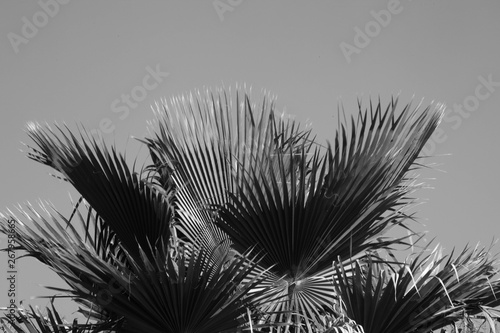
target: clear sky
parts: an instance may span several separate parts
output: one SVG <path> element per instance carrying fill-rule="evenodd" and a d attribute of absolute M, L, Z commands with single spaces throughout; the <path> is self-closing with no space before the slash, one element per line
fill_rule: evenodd
<path fill-rule="evenodd" d="M 415 193 L 426 202 L 414 209 L 425 230 L 449 251 L 455 246 L 461 250 L 467 243 L 488 245 L 499 233 L 497 208 L 500 182 L 498 149 L 500 112 L 500 19 L 500 2 L 494 0 L 386 1 L 295 1 L 232 0 L 200 1 L 99 1 L 40 0 L 38 1 L 0 1 L 0 107 L 2 116 L 0 124 L 0 209 L 13 208 L 15 204 L 48 199 L 66 215 L 70 210 L 69 186 L 48 175 L 49 169 L 25 158 L 20 141 L 29 142 L 23 128 L 28 121 L 67 122 L 72 129 L 77 122 L 106 132 L 104 138 L 124 149 L 129 135 L 142 136 L 146 129 L 146 121 L 153 118 L 150 106 L 155 100 L 206 87 L 229 86 L 246 83 L 257 94 L 264 88 L 278 97 L 277 106 L 303 122 L 309 120 L 321 140 L 334 139 L 337 104 L 342 99 L 347 111 L 354 113 L 358 96 L 367 102 L 370 96 L 388 102 L 392 94 L 400 94 L 401 105 L 409 101 L 442 102 L 448 106 L 446 119 L 426 150 L 435 157 L 424 162 L 440 164 L 435 169 L 423 170 L 420 174 L 432 188 Z M 52 294 L 38 285 L 61 285 L 55 275 L 28 258 L 18 264 L 17 299 L 33 304 L 46 304 L 46 301 L 30 301 L 31 296 Z M 0 278 L 0 307 L 7 302 L 6 278 Z M 140 148 L 133 140 L 128 140 L 128 155 L 133 156 Z M 0 269 L 6 272 L 7 256 L 1 254 Z"/>

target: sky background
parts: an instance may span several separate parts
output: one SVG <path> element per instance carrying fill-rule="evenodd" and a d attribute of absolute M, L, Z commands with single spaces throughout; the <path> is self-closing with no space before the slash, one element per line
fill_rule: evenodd
<path fill-rule="evenodd" d="M 28 121 L 67 123 L 73 130 L 79 122 L 89 129 L 114 128 L 112 132 L 103 134 L 104 139 L 134 156 L 141 148 L 130 136 L 142 137 L 153 115 L 150 106 L 156 101 L 198 89 L 246 84 L 252 87 L 255 97 L 263 88 L 277 96 L 277 106 L 303 123 L 310 121 L 320 140 L 333 139 L 336 128 L 337 105 L 341 100 L 348 114 L 356 112 L 356 99 L 380 98 L 384 104 L 399 93 L 401 106 L 414 98 L 414 103 L 442 102 L 448 106 L 446 118 L 426 149 L 434 158 L 424 160 L 438 166 L 420 171 L 422 179 L 433 188 L 415 193 L 425 203 L 416 207 L 417 219 L 426 226 L 414 225 L 417 230 L 428 230 L 427 240 L 434 238 L 448 251 L 479 243 L 486 246 L 499 234 L 497 209 L 500 183 L 498 149 L 500 112 L 500 19 L 500 2 L 495 0 L 385 1 L 272 1 L 253 0 L 183 1 L 39 1 L 0 1 L 0 157 L 0 210 L 48 199 L 64 214 L 70 213 L 69 186 L 48 175 L 51 169 L 25 158 L 22 142 L 30 143 L 24 129 Z M 30 300 L 32 296 L 53 294 L 39 285 L 63 286 L 57 276 L 31 259 L 22 259 L 17 265 L 17 298 L 27 304 L 46 305 L 47 300 Z M 6 278 L 0 278 L 0 307 L 8 302 Z M 1 253 L 0 270 L 7 272 L 7 255 Z M 71 320 L 74 307 L 66 304 L 62 311 Z M 132 95 L 128 106 L 122 95 Z M 0 246 L 6 246 L 6 239 L 2 237 Z"/>

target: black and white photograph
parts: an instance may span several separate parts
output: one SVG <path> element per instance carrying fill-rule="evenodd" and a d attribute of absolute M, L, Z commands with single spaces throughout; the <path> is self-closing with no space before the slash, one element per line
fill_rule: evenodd
<path fill-rule="evenodd" d="M 171 333 L 265 332 L 300 333 L 494 333 L 500 331 L 500 224 L 498 211 L 500 180 L 500 2 L 493 0 L 372 0 L 307 1 L 217 0 L 200 1 L 138 0 L 81 1 L 74 0 L 3 0 L 0 4 L 0 331 L 10 333 Z"/>

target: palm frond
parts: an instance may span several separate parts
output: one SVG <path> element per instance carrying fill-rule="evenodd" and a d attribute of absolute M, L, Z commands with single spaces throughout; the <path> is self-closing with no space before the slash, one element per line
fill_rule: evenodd
<path fill-rule="evenodd" d="M 286 276 L 289 292 L 296 292 L 296 286 L 331 269 L 331 262 L 339 255 L 346 258 L 363 256 L 365 252 L 386 248 L 402 243 L 404 239 L 388 239 L 380 241 L 386 231 L 397 224 L 409 228 L 406 223 L 410 216 L 403 209 L 412 203 L 410 196 L 417 186 L 408 174 L 425 143 L 437 126 L 442 112 L 441 108 L 412 109 L 409 104 L 398 114 L 397 101 L 393 101 L 384 111 L 380 104 L 363 112 L 361 108 L 356 123 L 353 117 L 350 136 L 344 126 L 336 136 L 334 148 L 328 147 L 326 153 L 318 148 L 306 159 L 306 151 L 303 146 L 291 146 L 283 151 L 275 151 L 267 159 L 278 163 L 261 163 L 250 165 L 249 170 L 243 173 L 236 191 L 229 193 L 230 200 L 224 205 L 220 205 L 216 222 L 221 229 L 228 234 L 236 249 L 240 251 L 253 246 L 267 255 L 261 260 L 265 268 L 274 265 L 273 271 L 278 275 Z M 292 297 L 297 304 L 297 311 L 304 311 L 312 318 L 316 317 L 314 310 L 315 299 L 332 300 L 333 290 L 324 289 L 319 294 L 299 303 L 298 293 Z M 297 150 L 301 152 L 300 158 L 294 159 Z"/>
<path fill-rule="evenodd" d="M 10 310 L 8 315 L 0 319 L 0 327 L 3 332 L 12 333 L 83 333 L 116 332 L 120 329 L 121 321 L 109 321 L 94 323 L 79 324 L 76 318 L 72 323 L 65 322 L 61 317 L 59 313 L 55 308 L 52 299 L 51 304 L 51 308 L 47 307 L 45 316 L 40 310 L 36 310 L 31 307 L 29 312 L 22 309 L 17 309 L 13 314 Z M 8 311 L 5 308 L 1 310 Z"/>
<path fill-rule="evenodd" d="M 21 210 L 25 218 L 35 225 L 36 230 L 32 229 L 11 212 L 9 218 L 17 220 L 17 232 L 16 241 L 21 249 L 26 251 L 47 265 L 69 284 L 69 289 L 50 288 L 68 295 L 84 307 L 81 312 L 96 319 L 124 321 L 120 332 L 129 332 L 146 331 L 150 332 L 181 331 L 192 328 L 195 332 L 216 332 L 235 329 L 246 324 L 243 316 L 247 310 L 265 302 L 260 295 L 268 290 L 259 286 L 267 273 L 256 268 L 258 263 L 253 261 L 248 254 L 238 255 L 225 254 L 223 258 L 214 258 L 220 255 L 219 251 L 209 252 L 194 245 L 189 253 L 181 252 L 173 257 L 168 244 L 161 242 L 151 253 L 155 253 L 154 262 L 150 260 L 146 252 L 140 248 L 139 258 L 130 254 L 126 249 L 122 249 L 125 260 L 107 261 L 105 257 L 99 256 L 95 247 L 86 241 L 87 232 L 76 230 L 64 217 L 49 213 L 47 206 L 41 206 L 47 211 L 42 215 L 30 207 L 31 214 Z M 252 320 L 257 320 L 256 315 L 252 315 Z"/>
<path fill-rule="evenodd" d="M 60 297 L 70 297 L 85 307 L 81 312 L 92 318 L 100 318 L 106 320 L 110 318 L 117 319 L 116 315 L 108 312 L 101 306 L 103 302 L 96 301 L 102 288 L 99 286 L 107 286 L 112 279 L 114 270 L 129 266 L 128 257 L 122 258 L 115 257 L 114 252 L 123 255 L 126 251 L 119 243 L 116 249 L 109 247 L 105 250 L 97 248 L 93 242 L 89 241 L 87 230 L 78 227 L 85 226 L 85 221 L 83 216 L 79 214 L 81 226 L 72 223 L 49 204 L 40 203 L 42 213 L 29 204 L 25 209 L 18 207 L 19 213 L 23 215 L 21 219 L 10 210 L 8 215 L 0 214 L 0 232 L 7 233 L 5 220 L 16 220 L 16 228 L 15 241 L 18 245 L 16 249 L 27 252 L 22 256 L 31 256 L 43 263 L 57 274 L 70 286 L 66 289 L 47 286 L 48 288 L 64 294 Z"/>
<path fill-rule="evenodd" d="M 169 239 L 169 222 L 173 214 L 171 205 L 167 196 L 157 190 L 147 181 L 140 178 L 138 173 L 128 167 L 124 157 L 116 152 L 114 148 L 110 151 L 105 145 L 100 144 L 83 130 L 80 134 L 80 142 L 69 130 L 65 131 L 57 126 L 60 137 L 48 126 L 43 127 L 38 124 L 30 123 L 28 127 L 28 134 L 40 148 L 30 148 L 29 157 L 58 171 L 69 181 L 119 238 L 124 247 L 131 253 L 137 255 L 139 245 L 147 251 L 154 246 L 159 239 Z"/>
<path fill-rule="evenodd" d="M 200 239 L 209 250 L 222 243 L 233 246 L 240 253 L 254 247 L 259 252 L 265 254 L 261 261 L 264 268 L 272 267 L 275 277 L 284 276 L 287 281 L 287 291 L 294 291 L 296 283 L 325 283 L 323 277 L 333 272 L 331 264 L 337 257 L 359 256 L 369 251 L 404 243 L 404 239 L 383 239 L 383 233 L 397 224 L 409 228 L 404 221 L 412 217 L 403 210 L 413 202 L 409 196 L 418 186 L 408 173 L 413 170 L 420 151 L 436 127 L 442 114 L 442 107 L 412 108 L 410 104 L 397 112 L 397 100 L 392 100 L 384 111 L 380 102 L 364 111 L 360 102 L 358 118 L 351 118 L 350 134 L 343 124 L 335 138 L 334 146 L 325 149 L 314 141 L 309 130 L 304 130 L 292 120 L 276 117 L 274 103 L 264 99 L 259 108 L 251 104 L 249 95 L 237 92 L 234 103 L 231 95 L 219 90 L 218 93 L 177 98 L 157 106 L 157 137 L 144 140 L 155 160 L 155 167 L 171 172 L 173 181 L 177 187 L 179 214 L 178 229 L 191 240 Z M 333 291 L 318 287 L 319 294 L 311 293 L 305 299 L 293 297 L 296 307 L 314 309 L 319 299 L 332 301 Z M 308 314 L 318 316 L 312 309 Z"/>
<path fill-rule="evenodd" d="M 172 179 L 176 186 L 179 222 L 177 226 L 181 233 L 192 241 L 199 240 L 210 242 L 205 246 L 212 248 L 228 237 L 217 228 L 212 226 L 211 233 L 207 234 L 207 226 L 213 222 L 214 214 L 210 208 L 215 204 L 222 205 L 227 202 L 229 193 L 234 192 L 251 165 L 269 162 L 268 156 L 297 142 L 304 142 L 307 151 L 313 144 L 309 138 L 310 132 L 299 129 L 292 121 L 274 117 L 274 101 L 265 98 L 259 107 L 252 105 L 248 95 L 237 93 L 234 101 L 224 90 L 214 94 L 207 91 L 206 96 L 199 93 L 195 96 L 173 98 L 170 103 L 163 101 L 162 105 L 157 105 L 157 132 L 154 137 L 144 140 L 150 150 L 156 170 L 172 172 Z"/>
<path fill-rule="evenodd" d="M 264 278 L 266 271 L 252 279 L 248 278 L 255 269 L 257 264 L 251 260 L 247 254 L 233 257 L 228 261 L 217 261 L 220 265 L 213 265 L 214 259 L 210 256 L 219 254 L 207 252 L 203 248 L 199 248 L 189 257 L 183 255 L 173 259 L 168 252 L 158 252 L 155 262 L 151 262 L 144 255 L 141 263 L 133 262 L 132 271 L 135 279 L 129 284 L 122 279 L 123 287 L 128 287 L 131 293 L 115 294 L 109 306 L 126 318 L 127 326 L 131 331 L 168 332 L 234 332 L 239 328 L 245 326 L 247 310 L 258 305 L 257 299 L 264 290 L 257 290 L 256 287 Z M 251 319 L 256 319 L 253 313 Z"/>
<path fill-rule="evenodd" d="M 68 220 L 68 224 L 76 225 L 80 224 L 83 229 L 82 233 L 84 237 L 83 241 L 91 246 L 102 259 L 113 264 L 114 261 L 126 262 L 126 257 L 121 246 L 120 239 L 114 231 L 84 199 L 85 198 L 81 197 L 74 206 L 73 211 Z M 73 220 L 78 219 L 78 221 Z"/>
<path fill-rule="evenodd" d="M 266 96 L 259 105 L 253 104 L 248 93 L 218 91 L 171 99 L 156 106 L 156 134 L 141 141 L 148 146 L 152 164 L 139 172 L 127 165 L 125 157 L 87 134 L 83 128 L 76 136 L 66 128 L 29 124 L 28 133 L 38 147 L 30 149 L 29 157 L 58 171 L 82 195 L 69 218 L 43 205 L 44 215 L 29 205 L 21 212 L 23 219 L 19 219 L 10 211 L 7 215 L 19 222 L 17 241 L 20 248 L 50 267 L 70 285 L 69 290 L 62 290 L 82 305 L 82 312 L 95 319 L 121 321 L 121 332 L 157 332 L 172 331 L 213 332 L 269 329 L 277 332 L 356 331 L 377 332 L 384 328 L 389 332 L 407 328 L 398 318 L 409 314 L 411 323 L 408 329 L 417 331 L 447 323 L 462 312 L 473 315 L 500 303 L 495 296 L 500 283 L 493 281 L 494 265 L 481 251 L 464 252 L 456 259 L 447 261 L 436 252 L 427 257 L 422 256 L 402 266 L 382 265 L 366 254 L 407 243 L 407 237 L 389 238 L 384 233 L 397 225 L 411 231 L 413 192 L 420 187 L 414 174 L 420 152 L 438 124 L 443 112 L 443 106 L 413 107 L 410 103 L 400 110 L 395 98 L 384 108 L 380 100 L 365 107 L 358 103 L 358 114 L 339 125 L 332 144 L 320 145 L 308 130 L 291 120 L 276 115 L 275 102 Z M 340 316 L 335 307 L 342 302 L 354 321 Z M 7 232 L 5 224 L 0 222 L 0 231 Z M 384 319 L 375 323 L 376 315 Z M 394 314 L 390 319 L 384 311 Z"/>
<path fill-rule="evenodd" d="M 423 333 L 442 328 L 459 320 L 464 314 L 475 315 L 485 311 L 482 307 L 491 304 L 496 305 L 491 301 L 500 291 L 500 280 L 491 281 L 498 272 L 496 260 L 488 255 L 488 250 L 476 248 L 472 250 L 465 248 L 456 258 L 441 256 L 438 246 L 430 254 L 422 253 L 394 269 L 374 261 L 362 262 L 358 261 L 354 263 L 355 271 L 347 275 L 341 262 L 336 263 L 335 289 L 341 299 L 347 316 L 354 320 L 370 333 L 384 332 L 388 333 L 419 332 Z"/>

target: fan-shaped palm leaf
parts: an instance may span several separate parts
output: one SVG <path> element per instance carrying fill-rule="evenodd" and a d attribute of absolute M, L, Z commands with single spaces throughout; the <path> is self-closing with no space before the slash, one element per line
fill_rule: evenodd
<path fill-rule="evenodd" d="M 98 143 L 92 137 L 81 135 L 80 141 L 69 131 L 67 133 L 57 126 L 62 139 L 57 136 L 49 126 L 44 127 L 33 123 L 28 125 L 28 134 L 40 148 L 32 148 L 28 156 L 36 161 L 50 166 L 64 175 L 64 176 L 86 200 L 118 237 L 123 246 L 131 253 L 137 256 L 139 245 L 147 251 L 153 247 L 158 240 L 169 238 L 169 223 L 172 216 L 172 207 L 169 201 L 169 195 L 156 190 L 149 182 L 141 179 L 138 174 L 127 166 L 124 156 L 119 155 L 114 149 L 110 152 L 106 146 Z"/>
<path fill-rule="evenodd" d="M 495 306 L 499 303 L 497 298 L 500 291 L 500 280 L 492 280 L 498 272 L 496 259 L 491 257 L 485 249 L 465 249 L 454 260 L 451 253 L 447 261 L 437 246 L 429 256 L 424 252 L 397 267 L 393 268 L 386 264 L 370 261 L 363 263 L 358 261 L 354 263 L 354 272 L 347 275 L 341 262 L 336 263 L 336 271 L 335 288 L 345 308 L 346 315 L 364 327 L 366 333 L 384 332 L 389 333 L 419 332 L 424 333 L 452 324 L 465 314 L 474 315 L 487 310 L 487 305 Z"/>
<path fill-rule="evenodd" d="M 277 120 L 274 116 L 274 103 L 265 99 L 261 106 L 260 112 L 256 112 L 250 101 L 249 96 L 236 95 L 236 110 L 233 111 L 233 102 L 226 92 L 221 91 L 215 96 L 207 91 L 207 97 L 203 98 L 199 92 L 197 96 L 173 98 L 169 106 L 166 101 L 157 107 L 157 128 L 154 137 L 143 140 L 149 147 L 158 174 L 172 174 L 172 179 L 177 189 L 176 196 L 179 208 L 178 213 L 180 221 L 177 227 L 189 239 L 205 242 L 207 247 L 219 246 L 226 236 L 216 229 L 210 228 L 211 232 L 207 235 L 207 227 L 213 220 L 213 213 L 208 208 L 215 204 L 223 205 L 227 202 L 229 193 L 234 192 L 241 181 L 243 173 L 248 172 L 249 165 L 269 162 L 269 156 L 279 150 L 298 142 L 303 142 L 308 150 L 312 145 L 312 141 L 308 139 L 310 131 L 301 131 L 292 122 Z"/>

